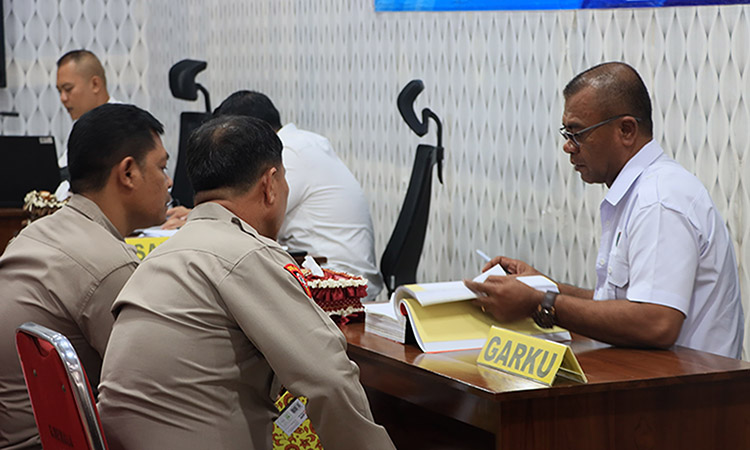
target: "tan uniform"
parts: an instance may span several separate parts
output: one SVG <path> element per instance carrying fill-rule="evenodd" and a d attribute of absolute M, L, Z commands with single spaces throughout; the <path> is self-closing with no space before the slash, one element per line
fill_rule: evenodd
<path fill-rule="evenodd" d="M 0 259 L 0 449 L 41 448 L 15 346 L 15 328 L 30 320 L 65 334 L 77 349 L 93 387 L 98 382 L 101 359 L 114 321 L 110 309 L 118 293 L 139 263 L 134 248 L 126 244 L 119 233 L 94 202 L 80 195 L 74 195 L 67 206 L 54 214 L 36 221 L 26 228 L 10 243 Z"/>
<path fill-rule="evenodd" d="M 373 422 L 365 394 L 359 382 L 359 369 L 346 355 L 346 338 L 306 294 L 300 283 L 285 266 L 294 264 L 290 256 L 275 242 L 259 235 L 253 228 L 216 203 L 207 203 L 194 208 L 184 228 L 150 254 L 117 298 L 113 310 L 117 316 L 103 365 L 100 389 L 100 413 L 111 450 L 271 449 L 272 422 L 278 415 L 273 403 L 282 383 L 293 395 L 309 397 L 307 412 L 326 450 L 387 449 L 394 448 L 385 430 Z"/>

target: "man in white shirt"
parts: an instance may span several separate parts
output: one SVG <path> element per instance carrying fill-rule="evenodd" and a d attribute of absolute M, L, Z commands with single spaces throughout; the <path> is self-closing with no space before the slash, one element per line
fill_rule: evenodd
<path fill-rule="evenodd" d="M 254 117 L 268 122 L 277 133 L 283 144 L 283 162 L 289 187 L 289 194 L 285 218 L 278 236 L 278 242 L 292 251 L 303 251 L 311 255 L 327 257 L 324 267 L 366 277 L 368 282 L 367 296 L 363 301 L 373 301 L 384 285 L 376 263 L 374 248 L 374 232 L 367 200 L 358 181 L 335 153 L 329 141 L 325 137 L 298 128 L 292 122 L 282 127 L 279 112 L 267 96 L 258 92 L 244 90 L 233 93 L 214 111 L 214 116 L 237 115 Z M 166 227 L 179 226 L 188 213 L 185 208 L 169 211 Z"/>
<path fill-rule="evenodd" d="M 59 93 L 61 102 L 74 121 L 87 112 L 106 103 L 120 103 L 111 97 L 108 92 L 105 71 L 99 59 L 91 52 L 87 50 L 82 49 L 66 52 L 57 62 L 57 79 L 56 86 Z M 60 157 L 59 166 L 62 168 L 67 166 L 67 152 Z"/>
<path fill-rule="evenodd" d="M 576 76 L 564 89 L 565 105 L 561 133 L 566 140 L 563 147 L 575 169 L 586 183 L 604 183 L 610 188 L 600 207 L 602 234 L 597 262 L 597 286 L 593 291 L 559 283 L 560 294 L 538 292 L 510 277 L 491 277 L 484 283 L 465 282 L 468 287 L 481 295 L 475 304 L 502 321 L 531 316 L 542 326 L 560 325 L 571 330 L 614 345 L 654 348 L 668 348 L 675 344 L 735 358 L 742 356 L 743 316 L 735 255 L 727 227 L 701 182 L 668 156 L 652 138 L 651 102 L 643 81 L 633 68 L 623 63 L 608 63 L 596 66 Z M 499 263 L 512 275 L 539 274 L 525 262 L 504 257 L 496 257 L 487 266 Z"/>

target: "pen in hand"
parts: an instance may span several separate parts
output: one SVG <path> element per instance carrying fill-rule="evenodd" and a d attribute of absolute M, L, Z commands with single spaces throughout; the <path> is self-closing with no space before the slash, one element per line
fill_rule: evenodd
<path fill-rule="evenodd" d="M 491 258 L 485 253 L 481 250 L 480 249 L 476 249 L 476 253 L 486 262 L 492 261 L 491 260 Z"/>

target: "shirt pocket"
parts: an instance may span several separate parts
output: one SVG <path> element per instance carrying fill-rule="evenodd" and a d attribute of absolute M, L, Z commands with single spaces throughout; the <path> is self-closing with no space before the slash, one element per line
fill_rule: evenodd
<path fill-rule="evenodd" d="M 608 268 L 607 282 L 610 290 L 614 295 L 614 299 L 623 299 L 627 298 L 627 289 L 629 285 L 629 264 L 624 255 L 617 252 L 610 256 Z"/>

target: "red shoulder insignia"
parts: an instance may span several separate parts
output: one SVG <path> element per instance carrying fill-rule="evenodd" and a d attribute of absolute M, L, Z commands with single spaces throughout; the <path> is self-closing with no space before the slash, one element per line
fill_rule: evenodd
<path fill-rule="evenodd" d="M 296 265 L 291 263 L 284 266 L 285 269 L 295 277 L 300 284 L 306 294 L 312 299 L 312 294 L 304 276 L 300 268 Z"/>

